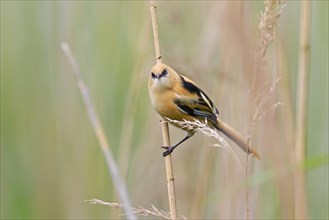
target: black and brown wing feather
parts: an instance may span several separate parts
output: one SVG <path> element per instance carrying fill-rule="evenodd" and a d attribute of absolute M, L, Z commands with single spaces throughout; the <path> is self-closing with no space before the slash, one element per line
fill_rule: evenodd
<path fill-rule="evenodd" d="M 183 76 L 181 76 L 181 87 L 185 90 L 178 94 L 174 102 L 181 111 L 186 114 L 193 117 L 201 120 L 205 120 L 210 121 L 213 126 L 216 126 L 217 123 L 218 111 L 210 99 L 195 83 Z M 187 97 L 186 93 L 190 94 Z"/>
<path fill-rule="evenodd" d="M 209 125 L 217 129 L 222 132 L 246 152 L 251 153 L 256 157 L 260 158 L 258 153 L 249 146 L 240 133 L 239 133 L 231 127 L 219 119 L 219 112 L 210 99 L 203 91 L 190 80 L 183 76 L 180 76 L 182 85 L 180 88 L 182 88 L 180 92 L 178 92 L 177 97 L 174 102 L 180 111 L 194 119 L 198 119 L 202 121 L 207 121 Z"/>

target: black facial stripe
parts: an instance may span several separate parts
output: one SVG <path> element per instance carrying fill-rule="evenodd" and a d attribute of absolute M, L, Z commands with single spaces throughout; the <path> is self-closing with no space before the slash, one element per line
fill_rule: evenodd
<path fill-rule="evenodd" d="M 165 68 L 159 76 L 159 78 L 160 78 L 167 75 L 168 73 L 166 69 Z"/>
<path fill-rule="evenodd" d="M 151 73 L 151 77 L 154 79 L 158 78 L 159 79 L 167 75 L 168 73 L 166 69 L 165 69 L 160 73 L 162 74 L 156 74 L 152 72 Z"/>

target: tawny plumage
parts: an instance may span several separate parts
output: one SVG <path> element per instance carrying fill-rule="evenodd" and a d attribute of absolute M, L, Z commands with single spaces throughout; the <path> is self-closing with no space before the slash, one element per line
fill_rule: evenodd
<path fill-rule="evenodd" d="M 156 111 L 164 118 L 168 118 L 172 120 L 181 121 L 185 120 L 190 121 L 199 120 L 207 123 L 211 127 L 216 129 L 223 133 L 247 153 L 252 155 L 259 159 L 260 157 L 258 153 L 250 147 L 239 132 L 220 120 L 218 111 L 217 109 L 209 97 L 192 81 L 186 77 L 178 74 L 172 68 L 167 65 L 160 63 L 152 67 L 148 82 L 148 86 L 151 102 Z M 174 125 L 186 131 L 187 131 L 187 136 L 177 144 L 173 146 L 169 146 L 163 147 L 167 150 L 162 154 L 165 156 L 169 154 L 180 144 L 195 134 L 195 130 L 191 129 L 182 128 L 180 124 L 172 123 Z"/>

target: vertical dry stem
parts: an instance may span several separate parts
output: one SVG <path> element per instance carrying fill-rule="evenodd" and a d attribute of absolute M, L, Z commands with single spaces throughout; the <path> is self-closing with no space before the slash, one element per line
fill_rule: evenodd
<path fill-rule="evenodd" d="M 301 13 L 300 36 L 300 45 L 299 66 L 298 93 L 296 115 L 296 123 L 295 146 L 295 158 L 297 164 L 301 164 L 305 159 L 306 143 L 306 131 L 307 109 L 308 84 L 310 60 L 309 61 L 310 49 L 310 39 L 311 17 L 311 1 L 306 0 L 301 3 Z M 296 173 L 295 180 L 295 219 L 306 219 L 308 215 L 307 208 L 306 188 L 305 179 L 305 174 L 303 169 L 298 169 Z"/>
<path fill-rule="evenodd" d="M 157 63 L 161 63 L 162 62 L 161 58 L 160 48 L 158 32 L 157 20 L 156 9 L 156 5 L 154 0 L 152 0 L 150 1 L 151 7 L 150 5 L 151 13 L 152 25 L 153 31 L 154 43 L 156 59 Z"/>
<path fill-rule="evenodd" d="M 125 204 L 124 209 L 125 213 L 129 219 L 136 219 L 135 215 L 132 211 L 130 207 L 130 203 L 126 189 L 125 185 L 120 175 L 116 162 L 115 162 L 109 147 L 108 141 L 107 139 L 101 123 L 98 116 L 95 106 L 94 106 L 90 95 L 88 91 L 88 88 L 82 79 L 81 72 L 73 54 L 67 42 L 62 42 L 61 47 L 69 62 L 72 67 L 74 75 L 81 93 L 86 110 L 87 110 L 88 116 L 93 128 L 99 143 L 99 145 L 106 160 L 107 168 L 112 178 L 114 186 L 122 203 Z"/>
<path fill-rule="evenodd" d="M 171 154 L 165 156 L 165 161 L 166 175 L 168 191 L 169 205 L 171 216 L 172 219 L 176 219 L 177 215 L 176 203 L 175 190 L 174 179 Z M 151 0 L 150 3 L 151 15 L 153 31 L 154 42 L 156 59 L 157 63 L 161 63 L 161 57 L 159 41 L 157 23 L 156 8 L 155 1 Z M 167 121 L 164 121 L 160 124 L 162 124 L 162 128 L 163 142 L 164 146 L 170 146 L 169 132 L 168 123 Z"/>
<path fill-rule="evenodd" d="M 168 195 L 170 211 L 172 219 L 176 219 L 177 213 L 176 204 L 175 191 L 174 182 L 174 178 L 173 171 L 171 154 L 170 154 L 165 157 L 166 176 L 167 180 Z M 164 146 L 170 146 L 170 140 L 168 122 L 166 121 L 162 121 L 162 125 L 163 141 Z"/>
<path fill-rule="evenodd" d="M 274 89 L 279 79 L 275 80 L 272 86 L 268 90 L 264 95 L 263 90 L 268 86 L 265 86 L 266 75 L 267 57 L 268 50 L 270 45 L 274 42 L 276 35 L 277 28 L 282 10 L 285 5 L 285 1 L 271 0 L 264 0 L 264 10 L 261 15 L 258 25 L 258 38 L 256 52 L 255 56 L 254 71 L 251 88 L 250 90 L 252 101 L 252 110 L 253 114 L 251 115 L 249 128 L 248 133 L 248 139 L 247 141 L 250 146 L 250 139 L 252 131 L 254 130 L 261 119 L 268 113 L 275 109 L 283 103 L 278 102 L 269 107 L 267 107 L 270 103 L 274 95 Z M 248 183 L 246 181 L 245 185 L 246 219 L 249 220 L 250 215 L 249 200 Z M 245 177 L 247 181 L 248 178 L 248 166 L 249 156 L 247 153 L 245 160 Z"/>

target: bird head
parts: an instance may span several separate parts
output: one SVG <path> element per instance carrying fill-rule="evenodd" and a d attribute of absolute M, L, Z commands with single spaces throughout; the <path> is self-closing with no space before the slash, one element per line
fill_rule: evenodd
<path fill-rule="evenodd" d="M 161 63 L 154 65 L 151 69 L 150 75 L 149 78 L 149 86 L 155 89 L 161 89 L 159 90 L 165 89 L 169 89 L 173 88 L 175 82 L 179 77 L 179 76 L 172 68 L 165 64 Z"/>

